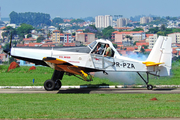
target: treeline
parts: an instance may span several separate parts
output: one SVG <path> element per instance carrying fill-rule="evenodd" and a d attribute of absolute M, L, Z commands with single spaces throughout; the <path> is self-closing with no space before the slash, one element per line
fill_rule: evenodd
<path fill-rule="evenodd" d="M 41 13 L 29 12 L 21 13 L 17 13 L 13 11 L 12 11 L 9 16 L 10 16 L 10 23 L 13 23 L 18 25 L 22 23 L 31 24 L 29 25 L 38 26 L 47 25 L 51 25 L 50 16 L 49 14 Z"/>

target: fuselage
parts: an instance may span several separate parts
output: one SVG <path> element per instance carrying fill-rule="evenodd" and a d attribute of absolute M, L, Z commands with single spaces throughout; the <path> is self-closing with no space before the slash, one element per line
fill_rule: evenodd
<path fill-rule="evenodd" d="M 75 47 L 63 48 L 65 47 L 59 48 L 44 49 L 42 48 L 17 48 L 15 47 L 11 48 L 11 54 L 13 57 L 21 59 L 27 61 L 34 62 L 32 63 L 48 66 L 43 60 L 44 57 L 51 57 L 60 59 L 69 63 L 73 65 L 83 67 L 95 69 L 110 71 L 151 71 L 154 69 L 147 69 L 146 65 L 141 62 L 143 61 L 140 61 L 125 57 L 121 56 L 114 47 L 112 43 L 108 40 L 104 40 L 100 39 L 101 40 L 97 40 L 90 44 L 86 47 Z M 94 49 L 95 49 L 98 43 L 100 43 L 104 45 L 107 44 L 109 44 L 114 53 L 115 54 L 111 57 L 104 57 L 104 53 L 101 54 L 101 55 L 93 53 Z M 103 46 L 104 51 L 106 50 L 105 46 L 104 48 Z"/>

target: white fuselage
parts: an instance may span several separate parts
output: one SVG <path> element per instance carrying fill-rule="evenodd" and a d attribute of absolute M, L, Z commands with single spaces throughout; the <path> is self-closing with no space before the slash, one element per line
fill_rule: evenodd
<path fill-rule="evenodd" d="M 32 59 L 41 60 L 45 57 L 51 57 L 60 59 L 72 64 L 76 66 L 91 68 L 100 69 L 108 71 L 147 71 L 147 69 L 146 65 L 141 62 L 143 61 L 139 61 L 125 57 L 118 55 L 120 54 L 115 53 L 114 57 L 105 57 L 101 55 L 93 54 L 89 53 L 85 53 L 61 51 L 50 49 L 52 50 L 40 49 L 36 49 L 18 48 L 12 48 L 11 51 L 11 55 L 14 56 L 19 56 L 25 58 Z M 149 68 L 148 70 L 150 70 Z"/>

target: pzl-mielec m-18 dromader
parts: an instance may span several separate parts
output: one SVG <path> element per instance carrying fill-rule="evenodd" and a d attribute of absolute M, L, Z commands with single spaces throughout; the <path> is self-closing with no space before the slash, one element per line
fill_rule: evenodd
<path fill-rule="evenodd" d="M 108 75 L 109 72 L 136 72 L 142 79 L 146 84 L 149 90 L 153 89 L 153 86 L 149 84 L 149 74 L 156 76 L 169 76 L 170 74 L 172 55 L 171 41 L 172 41 L 170 37 L 159 36 L 155 44 L 146 61 L 140 61 L 125 57 L 120 55 L 109 40 L 99 39 L 93 42 L 85 47 L 72 47 L 52 48 L 48 49 L 42 48 L 35 48 L 37 47 L 32 48 L 12 47 L 10 43 L 10 48 L 3 51 L 15 58 L 34 63 L 37 65 L 41 65 L 50 67 L 55 69 L 51 79 L 46 80 L 44 83 L 44 88 L 49 91 L 51 90 L 60 89 L 62 84 L 61 83 L 64 73 L 70 75 L 74 75 L 86 81 L 91 81 L 92 79 L 91 72 L 102 72 Z M 105 44 L 107 44 L 111 47 L 112 53 L 111 57 L 106 57 L 104 56 L 106 49 Z M 102 51 L 99 55 L 94 53 L 99 42 L 101 45 Z M 147 75 L 147 78 L 145 78 L 139 73 L 144 71 Z"/>

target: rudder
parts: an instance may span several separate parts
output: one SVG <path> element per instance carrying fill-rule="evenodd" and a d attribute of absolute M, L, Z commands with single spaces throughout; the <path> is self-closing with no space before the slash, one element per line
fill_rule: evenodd
<path fill-rule="evenodd" d="M 170 37 L 163 36 L 159 36 L 153 48 L 146 61 L 149 61 L 157 63 L 164 63 L 159 65 L 159 70 L 156 74 L 160 76 L 169 76 L 170 74 L 171 65 L 172 57 L 172 50 L 171 46 L 172 38 Z"/>

